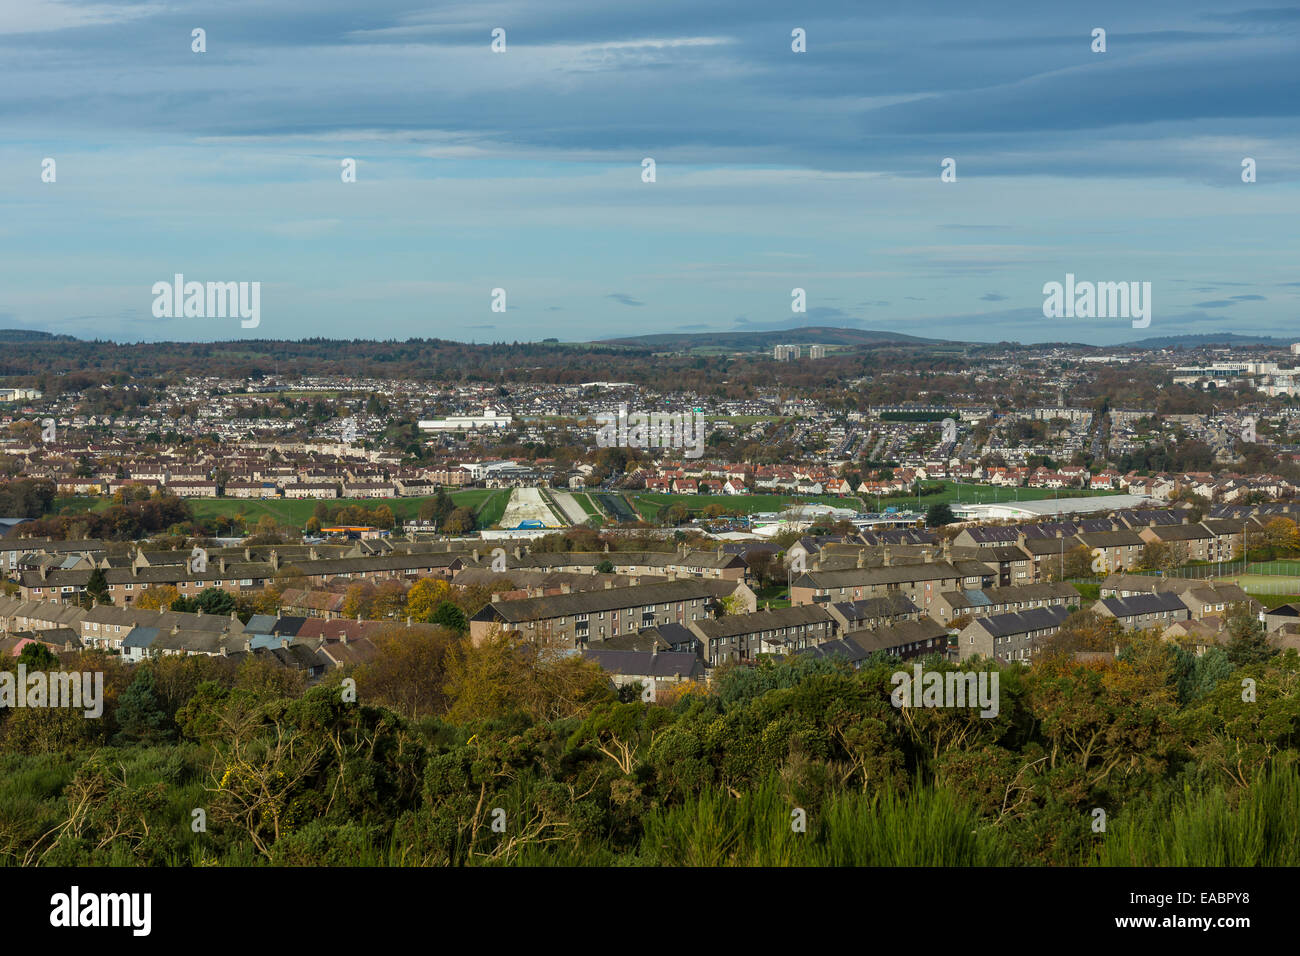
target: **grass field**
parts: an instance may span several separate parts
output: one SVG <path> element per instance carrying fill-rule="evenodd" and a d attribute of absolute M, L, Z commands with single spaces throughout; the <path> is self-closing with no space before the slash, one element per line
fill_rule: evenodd
<path fill-rule="evenodd" d="M 1103 497 L 1119 493 L 1112 491 L 1097 491 L 1081 489 L 1008 488 L 997 488 L 993 486 L 949 483 L 943 482 L 944 491 L 923 495 L 918 499 L 915 494 L 881 497 L 880 506 L 908 507 L 921 510 L 928 509 L 932 504 L 977 503 L 1000 503 L 1020 501 L 1036 501 L 1054 498 Z M 868 496 L 869 507 L 875 511 L 877 499 L 873 496 Z M 923 488 L 932 487 L 923 483 Z"/>
<path fill-rule="evenodd" d="M 509 502 L 512 493 L 512 489 L 472 489 L 458 494 L 467 495 L 477 493 L 479 497 L 473 499 L 474 503 L 467 497 L 464 501 L 458 500 L 454 494 L 453 499 L 458 506 L 474 507 L 477 525 L 482 528 L 491 527 L 499 524 Z"/>
<path fill-rule="evenodd" d="M 711 504 L 716 504 L 728 511 L 744 514 L 781 511 L 790 504 L 804 504 L 817 503 L 858 510 L 865 506 L 858 497 L 814 496 L 804 498 L 785 495 L 690 495 L 647 493 L 630 493 L 626 495 L 649 522 L 656 520 L 660 511 L 675 504 L 681 504 L 690 514 L 698 514 Z"/>
<path fill-rule="evenodd" d="M 1284 575 L 1300 577 L 1300 560 L 1288 560 L 1281 559 L 1267 562 L 1251 562 L 1247 571 L 1262 575 Z"/>
<path fill-rule="evenodd" d="M 1300 594 L 1258 594 L 1253 596 L 1269 610 L 1284 604 L 1296 603 L 1300 603 Z"/>
<path fill-rule="evenodd" d="M 1240 565 L 1215 573 L 1215 565 L 1211 563 L 1195 566 L 1195 577 L 1239 585 L 1248 593 L 1270 607 L 1296 600 L 1300 592 L 1300 560 L 1275 560 L 1271 561 L 1250 562 L 1245 572 L 1240 571 Z"/>
<path fill-rule="evenodd" d="M 605 492 L 590 493 L 591 500 L 606 514 L 616 521 L 627 522 L 638 520 L 638 516 L 633 509 L 626 496 L 619 493 Z"/>
<path fill-rule="evenodd" d="M 709 504 L 718 504 L 728 511 L 748 514 L 779 511 L 792 504 L 817 503 L 858 510 L 876 509 L 878 500 L 873 497 L 759 495 L 711 496 L 613 492 L 600 494 L 624 499 L 649 522 L 657 521 L 660 511 L 680 502 L 691 515 L 700 515 Z M 310 499 L 188 499 L 196 517 L 225 519 L 241 514 L 252 524 L 267 514 L 279 523 L 302 528 L 312 515 L 317 502 Z M 510 499 L 510 489 L 471 489 L 450 492 L 455 505 L 472 509 L 481 528 L 498 525 Z M 386 504 L 399 522 L 417 517 L 425 497 L 384 499 L 333 499 L 328 502 L 332 507 L 356 505 L 369 509 Z M 54 514 L 68 509 L 75 513 L 104 510 L 111 505 L 110 498 L 71 496 L 55 498 Z M 962 485 L 962 502 L 1016 500 L 1011 490 Z M 946 483 L 942 492 L 920 497 L 921 511 L 936 503 L 950 503 L 957 500 L 957 486 Z M 879 499 L 879 506 L 917 507 L 915 495 Z M 1019 490 L 1019 500 L 1038 500 L 1053 497 L 1052 490 L 1023 488 Z M 590 492 L 575 496 L 586 512 L 604 518 Z M 1300 560 L 1258 566 L 1294 574 L 1300 578 Z M 1110 494 L 1070 490 L 1069 496 Z"/>
<path fill-rule="evenodd" d="M 364 390 L 360 389 L 352 390 L 322 389 L 284 389 L 286 390 L 250 392 L 238 392 L 232 393 L 238 397 L 261 398 L 274 398 L 282 394 L 290 398 L 296 398 L 300 396 L 306 396 L 336 398 L 343 394 L 365 394 Z"/>
<path fill-rule="evenodd" d="M 1227 575 L 1217 580 L 1238 584 L 1248 593 L 1256 597 L 1273 596 L 1281 596 L 1286 597 L 1300 593 L 1300 577 L 1277 575 L 1240 574 L 1236 575 Z M 1278 603 L 1288 603 L 1286 600 Z"/>
<path fill-rule="evenodd" d="M 755 592 L 759 609 L 763 609 L 767 607 L 778 608 L 790 606 L 790 596 L 786 586 L 782 584 L 775 584 L 762 588 L 758 588 Z"/>
<path fill-rule="evenodd" d="M 59 496 L 54 499 L 53 514 L 62 513 L 65 509 L 77 514 L 102 510 L 108 506 L 110 502 L 106 499 L 94 497 L 74 496 Z"/>
<path fill-rule="evenodd" d="M 1083 599 L 1091 601 L 1096 601 L 1100 599 L 1100 582 L 1072 582 L 1072 586 L 1078 591 Z"/>
<path fill-rule="evenodd" d="M 264 499 L 198 498 L 188 500 L 196 518 L 207 519 L 212 518 L 225 519 L 242 514 L 251 524 L 268 514 L 279 523 L 302 528 L 314 512 L 317 501 L 305 499 Z M 471 508 L 484 526 L 498 522 L 509 498 L 510 490 L 480 489 L 468 489 L 450 493 L 455 506 Z M 333 509 L 353 504 L 369 510 L 385 504 L 397 520 L 403 521 L 417 517 L 421 504 L 430 498 L 420 497 L 385 499 L 330 499 L 327 503 Z M 56 499 L 54 513 L 58 515 L 65 507 L 76 513 L 104 510 L 111 505 L 111 499 L 90 497 L 66 497 Z"/>

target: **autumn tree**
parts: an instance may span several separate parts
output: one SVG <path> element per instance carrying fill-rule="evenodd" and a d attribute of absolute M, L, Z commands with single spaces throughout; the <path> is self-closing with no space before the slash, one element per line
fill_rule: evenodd
<path fill-rule="evenodd" d="M 153 585 L 143 591 L 135 601 L 134 606 L 141 610 L 149 610 L 170 609 L 173 604 L 180 596 L 178 590 L 172 585 Z"/>
<path fill-rule="evenodd" d="M 410 627 L 391 625 L 372 637 L 376 650 L 375 656 L 357 667 L 355 674 L 359 699 L 388 707 L 409 718 L 431 715 L 443 715 L 447 708 L 447 696 L 445 691 L 447 654 L 457 639 L 452 633 L 442 628 Z"/>
<path fill-rule="evenodd" d="M 406 608 L 407 587 L 402 581 L 394 579 L 387 579 L 376 585 L 372 606 L 372 616 L 376 619 L 398 618 L 404 616 Z"/>
<path fill-rule="evenodd" d="M 1300 533 L 1295 522 L 1285 517 L 1276 517 L 1269 521 L 1265 526 L 1262 532 L 1263 543 L 1269 548 L 1277 552 L 1288 554 L 1300 550 Z"/>
<path fill-rule="evenodd" d="M 478 644 L 460 642 L 448 657 L 446 692 L 450 700 L 449 719 L 455 722 L 496 718 L 518 711 L 545 721 L 584 715 L 599 702 L 616 699 L 609 677 L 595 664 L 580 657 L 518 643 L 508 633 L 489 636 Z"/>
<path fill-rule="evenodd" d="M 445 580 L 434 577 L 426 577 L 416 582 L 407 593 L 405 611 L 406 615 L 417 621 L 431 621 L 435 612 L 440 604 L 448 600 L 451 588 Z"/>
<path fill-rule="evenodd" d="M 375 587 L 371 582 L 362 580 L 352 583 L 345 592 L 341 610 L 342 617 L 351 618 L 371 618 L 375 592 Z"/>
<path fill-rule="evenodd" d="M 440 529 L 443 533 L 454 535 L 464 534 L 474 530 L 475 522 L 473 512 L 463 507 L 458 507 L 452 511 Z"/>
<path fill-rule="evenodd" d="M 1064 559 L 1064 578 L 1082 578 L 1093 577 L 1095 573 L 1092 568 L 1093 556 L 1089 548 L 1082 544 L 1065 552 Z"/>

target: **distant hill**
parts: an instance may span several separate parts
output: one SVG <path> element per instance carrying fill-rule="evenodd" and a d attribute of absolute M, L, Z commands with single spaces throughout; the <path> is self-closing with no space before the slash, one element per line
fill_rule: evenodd
<path fill-rule="evenodd" d="M 78 341 L 75 337 L 62 334 L 54 334 L 42 331 L 21 329 L 0 329 L 0 343 L 46 343 L 64 341 Z"/>
<path fill-rule="evenodd" d="M 1231 333 L 1215 333 L 1211 334 L 1194 334 L 1148 338 L 1126 343 L 1124 347 L 1155 349 L 1173 348 L 1179 346 L 1195 348 L 1217 345 L 1261 345 L 1279 348 L 1285 348 L 1298 339 L 1286 339 L 1268 336 L 1246 335 Z"/>
<path fill-rule="evenodd" d="M 766 351 L 779 344 L 818 344 L 853 347 L 869 347 L 889 344 L 934 345 L 950 344 L 945 340 L 925 338 L 896 332 L 829 327 L 801 326 L 782 330 L 685 333 L 664 333 L 599 340 L 597 344 L 646 348 L 663 351 L 682 351 L 705 347 L 721 347 L 734 350 Z"/>

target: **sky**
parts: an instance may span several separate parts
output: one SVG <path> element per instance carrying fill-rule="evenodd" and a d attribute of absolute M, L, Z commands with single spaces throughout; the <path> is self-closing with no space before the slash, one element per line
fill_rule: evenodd
<path fill-rule="evenodd" d="M 971 341 L 1120 343 L 1152 336 L 1223 333 L 1300 336 L 1300 6 L 1226 2 L 860 2 L 511 0 L 435 3 L 406 0 L 1 0 L 0 5 L 0 326 L 126 341 L 434 337 L 462 341 L 589 340 L 658 332 L 762 331 L 821 324 Z M 1151 325 L 1138 330 L 1127 317 L 1045 318 L 1045 283 L 1151 282 Z M 156 317 L 154 285 L 179 273 L 188 281 L 261 283 L 258 327 L 228 316 Z M 793 312 L 793 289 L 803 289 L 807 311 Z M 343 160 L 355 159 L 355 182 L 343 182 Z M 943 160 L 955 160 L 955 181 L 942 181 Z M 1255 160 L 1255 182 L 1243 182 L 1244 159 Z M 504 52 L 492 50 L 495 29 L 504 30 Z"/>

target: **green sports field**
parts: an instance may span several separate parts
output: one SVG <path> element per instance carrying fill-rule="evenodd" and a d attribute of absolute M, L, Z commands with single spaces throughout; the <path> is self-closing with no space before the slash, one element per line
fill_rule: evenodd
<path fill-rule="evenodd" d="M 318 501 L 306 499 L 266 499 L 196 498 L 187 500 L 196 518 L 227 518 L 242 514 L 249 523 L 255 523 L 264 515 L 270 515 L 277 523 L 301 528 L 312 516 Z M 510 495 L 510 490 L 482 489 L 467 489 L 450 493 L 455 506 L 473 509 L 481 524 L 487 526 L 499 521 Z M 399 522 L 416 518 L 422 503 L 430 498 L 421 497 L 382 499 L 329 499 L 326 503 L 333 509 L 349 505 L 356 505 L 369 510 L 385 504 Z M 65 507 L 76 513 L 104 510 L 111 505 L 111 499 L 91 497 L 63 497 L 56 499 L 54 513 L 59 515 Z"/>
<path fill-rule="evenodd" d="M 701 513 L 708 505 L 718 505 L 727 511 L 745 514 L 780 511 L 792 504 L 810 504 L 815 503 L 856 510 L 864 508 L 862 500 L 856 497 L 819 496 L 799 497 L 784 495 L 688 495 L 632 492 L 625 495 L 648 521 L 655 521 L 660 511 L 679 503 L 691 514 Z"/>
<path fill-rule="evenodd" d="M 1217 580 L 1240 585 L 1250 595 L 1260 597 L 1278 595 L 1286 596 L 1300 593 L 1300 576 L 1245 574 L 1226 576 Z"/>

